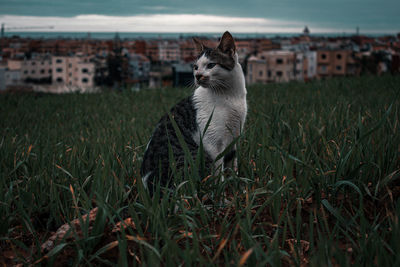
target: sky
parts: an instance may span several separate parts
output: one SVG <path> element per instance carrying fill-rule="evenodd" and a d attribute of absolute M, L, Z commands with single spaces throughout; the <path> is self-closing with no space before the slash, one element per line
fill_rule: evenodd
<path fill-rule="evenodd" d="M 184 32 L 197 33 L 222 32 L 226 30 L 239 33 L 292 33 L 301 32 L 307 24 L 312 33 L 354 33 L 358 26 L 361 33 L 395 33 L 400 32 L 400 0 L 259 0 L 160 0 L 154 1 L 146 0 L 0 0 L 0 23 L 4 23 L 7 31 L 30 31 L 81 32 Z"/>

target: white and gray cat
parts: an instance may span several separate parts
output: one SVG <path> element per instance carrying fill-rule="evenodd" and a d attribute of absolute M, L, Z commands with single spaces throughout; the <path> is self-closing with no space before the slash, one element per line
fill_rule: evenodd
<path fill-rule="evenodd" d="M 174 119 L 192 156 L 196 158 L 201 141 L 203 145 L 205 165 L 210 172 L 228 167 L 236 169 L 238 164 L 235 155 L 235 147 L 222 158 L 216 161 L 217 156 L 225 150 L 239 134 L 245 122 L 247 111 L 245 79 L 242 69 L 238 61 L 234 40 L 230 32 L 225 32 L 216 48 L 209 48 L 196 39 L 194 41 L 200 53 L 194 65 L 193 73 L 197 87 L 192 95 L 181 101 L 170 110 L 170 115 L 164 115 L 158 123 L 146 148 L 141 169 L 141 173 L 144 184 L 152 195 L 154 185 L 158 183 L 162 186 L 172 186 L 171 180 L 172 172 L 170 166 L 170 149 L 176 163 L 175 167 L 178 169 L 183 167 L 185 154 L 176 135 L 170 116 Z M 211 117 L 211 120 L 207 128 L 207 123 Z"/>

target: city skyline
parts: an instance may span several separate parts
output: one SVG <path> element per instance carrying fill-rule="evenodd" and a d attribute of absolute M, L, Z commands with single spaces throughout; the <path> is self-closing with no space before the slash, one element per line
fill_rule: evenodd
<path fill-rule="evenodd" d="M 397 14 L 400 9 L 400 2 L 391 0 L 379 1 L 374 0 L 360 1 L 325 1 L 307 0 L 299 2 L 286 0 L 275 3 L 271 1 L 214 1 L 204 0 L 200 2 L 188 1 L 154 1 L 150 3 L 141 0 L 131 1 L 122 0 L 112 1 L 67 1 L 63 0 L 51 1 L 44 0 L 38 1 L 17 0 L 11 1 L 1 0 L 0 22 L 5 24 L 6 30 L 12 32 L 22 28 L 26 31 L 85 32 L 187 32 L 201 33 L 229 30 L 234 33 L 291 33 L 300 32 L 306 25 L 310 28 L 312 33 L 328 33 L 355 32 L 358 26 L 362 33 L 395 33 L 400 31 L 400 21 Z M 45 28 L 52 25 L 54 28 Z"/>

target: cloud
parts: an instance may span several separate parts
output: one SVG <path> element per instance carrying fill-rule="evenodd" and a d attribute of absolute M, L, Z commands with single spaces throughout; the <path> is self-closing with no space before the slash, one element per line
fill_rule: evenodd
<path fill-rule="evenodd" d="M 162 6 L 142 6 L 141 8 L 145 10 L 156 11 L 170 10 L 171 8 L 172 7 Z"/>
<path fill-rule="evenodd" d="M 292 33 L 301 32 L 306 23 L 299 21 L 284 21 L 272 19 L 244 17 L 221 16 L 197 14 L 160 14 L 146 15 L 124 16 L 110 16 L 89 14 L 71 17 L 27 16 L 5 15 L 0 16 L 0 21 L 5 23 L 6 27 L 33 27 L 30 29 L 24 29 L 23 31 L 50 31 L 44 28 L 40 29 L 35 27 L 55 26 L 51 31 L 62 32 L 154 32 L 165 33 L 169 32 L 196 33 L 206 33 L 221 32 L 228 30 L 237 33 Z M 312 25 L 308 25 L 313 33 L 323 33 L 336 32 L 336 29 L 313 27 Z M 22 30 L 15 29 L 14 31 L 22 31 Z"/>

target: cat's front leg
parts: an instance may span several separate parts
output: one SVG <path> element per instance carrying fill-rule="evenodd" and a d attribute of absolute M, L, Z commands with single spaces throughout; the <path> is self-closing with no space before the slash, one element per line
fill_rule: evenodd
<path fill-rule="evenodd" d="M 238 171 L 238 165 L 236 153 L 236 143 L 231 150 L 223 157 L 223 165 L 224 171 L 229 170 L 229 169 L 234 171 L 236 174 Z"/>

